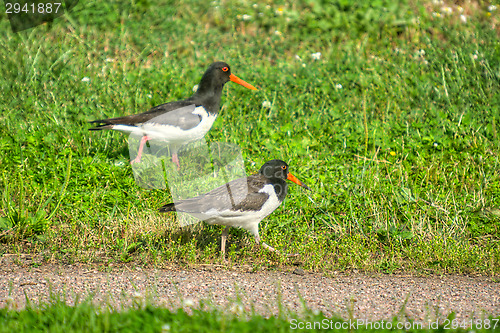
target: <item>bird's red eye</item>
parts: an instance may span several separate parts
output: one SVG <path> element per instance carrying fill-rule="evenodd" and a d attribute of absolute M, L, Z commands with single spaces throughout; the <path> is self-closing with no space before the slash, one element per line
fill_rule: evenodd
<path fill-rule="evenodd" d="M 228 67 L 224 67 L 223 66 L 222 71 L 226 72 L 230 69 Z"/>

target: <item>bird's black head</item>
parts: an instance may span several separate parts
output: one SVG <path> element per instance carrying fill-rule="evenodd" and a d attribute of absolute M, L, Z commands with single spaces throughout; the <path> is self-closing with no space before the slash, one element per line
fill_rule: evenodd
<path fill-rule="evenodd" d="M 289 172 L 289 167 L 287 163 L 281 160 L 275 159 L 276 160 L 271 160 L 267 162 L 260 168 L 259 173 L 270 179 L 279 179 L 283 180 L 287 179 L 309 190 L 311 189 Z"/>
<path fill-rule="evenodd" d="M 275 159 L 276 160 L 272 160 L 268 161 L 260 168 L 259 173 L 270 179 L 276 178 L 281 179 L 287 179 L 287 178 L 289 171 L 288 172 L 289 167 L 287 163 L 281 160 Z"/>
<path fill-rule="evenodd" d="M 212 93 L 215 91 L 220 91 L 224 85 L 227 81 L 232 81 L 241 85 L 249 89 L 256 90 L 256 88 L 231 73 L 230 67 L 227 63 L 223 62 L 213 62 L 209 67 L 202 77 L 198 89 L 197 93 L 200 94 Z"/>
<path fill-rule="evenodd" d="M 203 77 L 208 76 L 210 76 L 213 82 L 217 82 L 222 85 L 230 81 L 231 72 L 231 68 L 230 67 L 227 63 L 223 62 L 215 62 L 213 63 L 212 63 L 204 74 Z"/>

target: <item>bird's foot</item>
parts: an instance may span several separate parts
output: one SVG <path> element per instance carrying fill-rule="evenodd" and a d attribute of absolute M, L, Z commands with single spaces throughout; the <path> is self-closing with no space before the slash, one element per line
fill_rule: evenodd
<path fill-rule="evenodd" d="M 131 164 L 140 163 L 141 159 L 141 156 L 138 156 L 130 162 Z"/>
<path fill-rule="evenodd" d="M 296 257 L 300 255 L 297 253 L 289 254 L 281 252 L 278 250 L 277 250 L 274 248 L 263 242 L 262 241 L 261 246 L 264 248 L 272 252 L 274 252 L 280 255 L 282 255 L 290 258 L 291 257 Z"/>
<path fill-rule="evenodd" d="M 272 252 L 274 252 L 280 254 L 280 251 L 279 251 L 274 248 L 263 242 L 262 241 L 261 246 L 264 248 Z"/>

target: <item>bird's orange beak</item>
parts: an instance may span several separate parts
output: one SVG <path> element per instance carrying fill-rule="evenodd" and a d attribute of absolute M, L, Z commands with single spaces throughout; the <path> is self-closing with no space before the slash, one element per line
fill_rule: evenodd
<path fill-rule="evenodd" d="M 293 175 L 294 174 L 288 173 L 287 179 L 293 182 L 306 189 L 311 191 L 311 189 L 305 184 Z"/>
<path fill-rule="evenodd" d="M 257 88 L 256 88 L 250 84 L 244 81 L 238 77 L 233 74 L 230 74 L 229 78 L 230 80 L 231 81 L 241 85 L 249 89 L 253 90 L 257 90 Z"/>

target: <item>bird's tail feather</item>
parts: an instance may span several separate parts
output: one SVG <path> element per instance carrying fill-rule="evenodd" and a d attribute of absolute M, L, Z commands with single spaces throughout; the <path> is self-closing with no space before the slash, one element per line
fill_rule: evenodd
<path fill-rule="evenodd" d="M 163 206 L 158 210 L 161 212 L 165 212 L 176 211 L 175 206 L 175 204 L 174 203 L 171 203 L 167 204 Z"/>
<path fill-rule="evenodd" d="M 107 129 L 111 129 L 113 126 L 114 125 L 106 122 L 104 121 L 106 120 L 94 120 L 96 121 L 91 121 L 88 123 L 94 124 L 98 124 L 97 126 L 89 129 L 89 130 L 94 131 Z"/>

